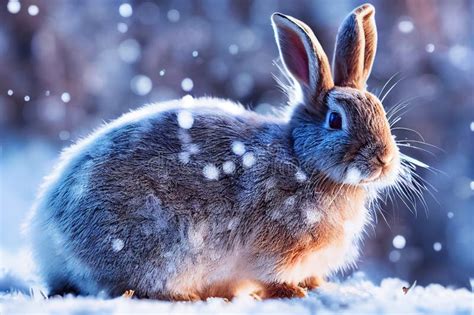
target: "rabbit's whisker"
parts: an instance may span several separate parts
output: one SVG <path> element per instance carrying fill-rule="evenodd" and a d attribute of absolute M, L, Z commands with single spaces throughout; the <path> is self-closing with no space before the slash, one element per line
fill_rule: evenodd
<path fill-rule="evenodd" d="M 397 80 L 383 96 L 380 100 L 383 105 L 383 102 L 389 94 L 400 82 L 406 78 L 407 77 L 401 77 L 401 78 Z"/>
<path fill-rule="evenodd" d="M 421 134 L 421 133 L 413 129 L 405 127 L 395 127 L 390 129 L 393 131 L 396 130 L 403 130 L 415 133 L 424 143 L 425 141 L 425 140 Z"/>
<path fill-rule="evenodd" d="M 390 77 L 383 86 L 381 90 L 378 95 L 379 100 L 380 98 L 382 95 L 382 94 L 387 86 L 391 81 L 393 79 L 398 75 L 400 74 L 400 71 L 398 71 Z"/>

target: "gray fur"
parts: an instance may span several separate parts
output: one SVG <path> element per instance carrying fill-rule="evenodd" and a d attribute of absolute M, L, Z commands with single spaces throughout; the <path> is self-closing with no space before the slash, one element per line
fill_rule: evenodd
<path fill-rule="evenodd" d="M 168 298 L 175 295 L 185 296 L 219 281 L 241 278 L 267 283 L 287 281 L 294 276 L 283 275 L 280 268 L 287 252 L 293 250 L 304 241 L 318 243 L 326 238 L 317 231 L 320 224 L 336 228 L 344 226 L 336 214 L 354 207 L 362 209 L 370 200 L 369 196 L 361 201 L 350 200 L 350 192 L 366 189 L 343 183 L 350 162 L 362 168 L 368 161 L 347 160 L 347 151 L 365 145 L 368 138 L 378 142 L 377 134 L 381 128 L 388 128 L 381 105 L 370 96 L 350 88 L 333 88 L 320 90 L 319 103 L 312 100 L 296 105 L 289 120 L 261 116 L 228 101 L 205 98 L 193 100 L 186 98 L 172 102 L 150 105 L 125 115 L 64 151 L 56 169 L 46 181 L 35 205 L 31 223 L 31 232 L 34 250 L 41 273 L 52 294 L 70 292 L 116 296 L 132 288 L 139 297 Z M 339 103 L 347 113 L 349 129 L 343 134 L 327 130 L 324 120 L 333 103 Z M 356 259 L 358 242 L 362 231 L 357 229 L 350 237 L 346 256 L 319 272 L 323 275 L 344 268 Z M 315 77 L 331 75 L 311 68 Z M 381 121 L 373 126 L 366 121 L 371 118 Z M 304 274 L 297 282 L 313 274 Z M 368 125 L 362 128 L 357 127 L 361 122 Z"/>

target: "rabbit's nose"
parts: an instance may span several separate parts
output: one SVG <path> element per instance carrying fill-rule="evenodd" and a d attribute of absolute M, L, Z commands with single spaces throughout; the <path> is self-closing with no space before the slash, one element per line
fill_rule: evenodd
<path fill-rule="evenodd" d="M 392 153 L 384 153 L 386 154 L 377 155 L 377 160 L 380 164 L 381 166 L 385 166 L 389 164 L 393 160 L 393 156 L 394 157 Z"/>

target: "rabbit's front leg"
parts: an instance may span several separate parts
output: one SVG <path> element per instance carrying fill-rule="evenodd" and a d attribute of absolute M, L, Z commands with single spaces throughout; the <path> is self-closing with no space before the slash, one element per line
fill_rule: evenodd
<path fill-rule="evenodd" d="M 294 297 L 301 298 L 306 297 L 306 290 L 297 285 L 286 283 L 280 283 L 274 282 L 272 283 L 264 284 L 262 289 L 256 294 L 259 298 L 263 299 L 282 298 L 296 298 Z"/>

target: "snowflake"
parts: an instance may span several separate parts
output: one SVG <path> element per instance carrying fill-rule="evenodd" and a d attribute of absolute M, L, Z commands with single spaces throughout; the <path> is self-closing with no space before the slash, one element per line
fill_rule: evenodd
<path fill-rule="evenodd" d="M 124 244 L 123 240 L 119 239 L 114 239 L 112 242 L 112 247 L 115 252 L 118 252 L 122 250 L 124 246 Z"/>
<path fill-rule="evenodd" d="M 243 159 L 243 163 L 244 167 L 249 168 L 253 166 L 255 164 L 256 160 L 254 153 L 250 152 L 248 152 L 244 154 Z"/>
<path fill-rule="evenodd" d="M 229 174 L 233 173 L 235 170 L 236 166 L 234 162 L 230 161 L 227 161 L 223 163 L 223 169 L 224 173 Z"/>
<path fill-rule="evenodd" d="M 307 176 L 303 171 L 299 170 L 295 173 L 296 180 L 299 182 L 305 182 L 307 180 Z"/>
<path fill-rule="evenodd" d="M 245 146 L 242 142 L 238 141 L 234 141 L 232 144 L 232 152 L 240 156 L 244 154 L 246 150 L 245 147 Z"/>
<path fill-rule="evenodd" d="M 189 111 L 183 111 L 185 110 L 181 111 L 177 114 L 177 118 L 178 124 L 181 128 L 186 129 L 190 129 L 192 126 L 194 122 L 194 119 L 192 115 Z"/>
<path fill-rule="evenodd" d="M 207 164 L 203 169 L 203 173 L 206 179 L 211 180 L 218 180 L 219 175 L 219 171 L 217 167 L 215 165 L 211 164 Z"/>

